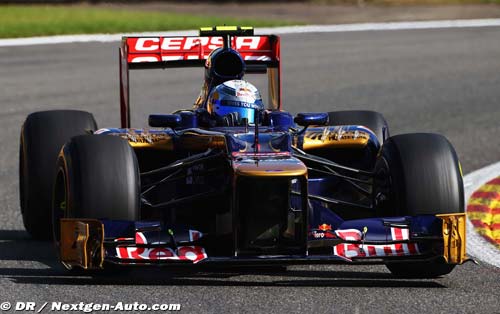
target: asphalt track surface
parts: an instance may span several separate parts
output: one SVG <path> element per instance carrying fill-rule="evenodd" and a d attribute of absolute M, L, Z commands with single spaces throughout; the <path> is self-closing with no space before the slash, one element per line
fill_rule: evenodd
<path fill-rule="evenodd" d="M 26 115 L 32 111 L 61 108 L 83 109 L 94 113 L 100 127 L 119 125 L 117 43 L 82 43 L 54 45 L 0 48 L 0 124 L 2 128 L 0 139 L 0 302 L 33 301 L 39 304 L 55 301 L 70 303 L 84 302 L 113 303 L 120 301 L 131 303 L 181 303 L 183 312 L 231 313 L 235 312 L 260 313 L 310 312 L 317 313 L 500 313 L 500 269 L 471 263 L 458 267 L 449 275 L 436 280 L 405 280 L 393 278 L 383 266 L 319 266 L 289 267 L 287 271 L 258 269 L 191 272 L 175 272 L 164 269 L 139 269 L 120 275 L 109 276 L 68 274 L 57 264 L 51 243 L 30 241 L 22 225 L 18 201 L 18 151 L 20 126 Z M 353 108 L 378 110 L 383 113 L 389 122 L 392 134 L 420 131 L 443 133 L 454 144 L 466 173 L 498 161 L 500 153 L 500 27 L 487 28 L 282 35 L 284 105 L 292 112 L 337 110 Z M 147 112 L 166 112 L 190 106 L 201 86 L 202 70 L 139 71 L 132 73 L 131 81 L 134 110 L 133 125 L 144 126 Z M 262 84 L 262 80 L 249 78 L 258 84 Z"/>

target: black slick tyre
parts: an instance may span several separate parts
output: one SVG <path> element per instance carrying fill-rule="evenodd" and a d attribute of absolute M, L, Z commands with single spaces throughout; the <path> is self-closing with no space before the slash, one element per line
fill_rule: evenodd
<path fill-rule="evenodd" d="M 376 193 L 384 193 L 384 200 L 380 205 L 386 209 L 386 214 L 395 215 L 429 215 L 464 212 L 464 199 L 463 182 L 457 154 L 449 141 L 441 135 L 428 133 L 417 133 L 397 135 L 389 138 L 384 144 L 379 158 L 376 165 L 377 181 L 375 185 Z"/>
<path fill-rule="evenodd" d="M 379 216 L 407 216 L 443 214 L 464 212 L 464 196 L 462 175 L 456 152 L 448 140 L 442 135 L 425 133 L 397 135 L 389 138 L 384 144 L 375 169 L 377 178 L 375 184 L 375 201 L 380 211 Z M 455 265 L 447 264 L 441 258 L 427 262 L 387 263 L 387 267 L 395 276 L 406 277 L 431 278 L 447 274 L 452 271 Z"/>
<path fill-rule="evenodd" d="M 53 218 L 54 230 L 59 230 L 59 218 L 80 218 L 126 220 L 138 220 L 140 205 L 140 174 L 136 156 L 133 150 L 126 140 L 115 136 L 101 135 L 85 135 L 72 138 L 64 147 L 59 156 L 57 173 L 54 191 Z M 56 231 L 54 237 L 57 243 L 60 235 Z"/>
<path fill-rule="evenodd" d="M 92 114 L 83 111 L 69 110 L 55 110 L 31 113 L 26 119 L 22 127 L 20 139 L 19 168 L 20 196 L 20 205 L 25 228 L 34 239 L 43 240 L 51 239 L 52 235 L 51 214 L 52 194 L 57 157 L 62 146 L 72 137 L 96 130 L 97 126 Z"/>

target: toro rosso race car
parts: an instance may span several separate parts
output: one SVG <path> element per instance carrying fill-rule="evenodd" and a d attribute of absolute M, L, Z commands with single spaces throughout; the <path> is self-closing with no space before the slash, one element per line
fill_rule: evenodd
<path fill-rule="evenodd" d="M 455 150 L 442 135 L 423 133 L 390 136 L 386 121 L 380 113 L 369 111 L 340 111 L 291 114 L 283 110 L 281 99 L 281 78 L 280 37 L 273 35 L 254 35 L 253 27 L 202 27 L 199 36 L 160 37 L 123 37 L 120 49 L 120 88 L 121 128 L 98 128 L 92 114 L 83 111 L 63 110 L 36 112 L 29 115 L 22 127 L 20 149 L 20 199 L 24 226 L 35 239 L 53 238 L 58 248 L 60 261 L 68 268 L 101 269 L 110 264 L 127 265 L 269 265 L 357 263 L 383 263 L 397 276 L 434 277 L 449 273 L 456 265 L 465 262 L 465 224 L 462 174 Z M 149 128 L 130 128 L 129 70 L 173 67 L 204 67 L 204 84 L 194 107 L 169 114 L 149 115 Z M 246 73 L 268 74 L 268 100 L 264 102 L 255 86 L 242 79 Z"/>

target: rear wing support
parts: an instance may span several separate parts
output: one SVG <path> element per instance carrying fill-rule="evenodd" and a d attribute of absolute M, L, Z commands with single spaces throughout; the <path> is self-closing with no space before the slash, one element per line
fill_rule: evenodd
<path fill-rule="evenodd" d="M 253 35 L 253 28 L 250 33 L 249 28 L 221 27 L 214 27 L 209 31 L 203 28 L 200 31 L 200 36 L 156 37 L 123 37 L 119 52 L 120 105 L 121 121 L 121 128 L 130 128 L 130 103 L 129 70 L 140 69 L 160 69 L 184 67 L 203 67 L 210 52 L 224 44 L 224 38 L 230 42 L 231 48 L 236 50 L 240 53 L 246 64 L 246 73 L 259 73 L 268 75 L 268 108 L 272 110 L 281 110 L 281 80 L 280 37 L 273 35 Z"/>
<path fill-rule="evenodd" d="M 130 119 L 130 106 L 129 73 L 129 68 L 127 59 L 128 51 L 128 46 L 122 44 L 119 50 L 119 69 L 120 91 L 120 108 L 121 128 L 130 128 L 131 124 Z"/>

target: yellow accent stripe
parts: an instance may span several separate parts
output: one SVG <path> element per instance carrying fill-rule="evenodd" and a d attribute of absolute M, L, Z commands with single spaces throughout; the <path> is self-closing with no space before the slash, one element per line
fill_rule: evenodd
<path fill-rule="evenodd" d="M 476 232 L 481 235 L 484 236 L 486 236 L 494 240 L 500 240 L 500 230 L 496 230 L 492 231 L 491 229 L 485 228 L 475 228 Z"/>
<path fill-rule="evenodd" d="M 484 213 L 468 213 L 468 216 L 470 220 L 479 220 L 483 223 L 487 225 L 500 224 L 500 215 L 495 215 Z"/>
<path fill-rule="evenodd" d="M 480 220 L 485 223 L 487 223 L 492 220 L 492 215 L 491 213 L 477 212 L 468 212 L 467 214 L 470 220 Z"/>
<path fill-rule="evenodd" d="M 486 184 L 476 191 L 485 192 L 499 192 L 500 194 L 500 185 Z"/>
<path fill-rule="evenodd" d="M 482 227 L 475 227 L 476 232 L 478 232 L 480 234 L 486 234 L 491 231 L 491 229 Z"/>
<path fill-rule="evenodd" d="M 242 27 L 234 26 L 216 26 L 212 27 L 201 27 L 199 28 L 200 32 L 210 32 L 214 33 L 219 32 L 231 32 L 246 31 L 250 31 L 254 29 L 253 27 L 249 26 L 240 26 Z M 252 32 L 251 32 L 249 33 L 254 33 Z"/>
<path fill-rule="evenodd" d="M 238 28 L 235 26 L 216 26 L 215 29 L 217 31 L 236 31 Z"/>
<path fill-rule="evenodd" d="M 500 208 L 500 200 L 493 199 L 477 198 L 471 198 L 468 204 L 471 205 L 483 205 L 487 206 L 491 208 Z"/>

